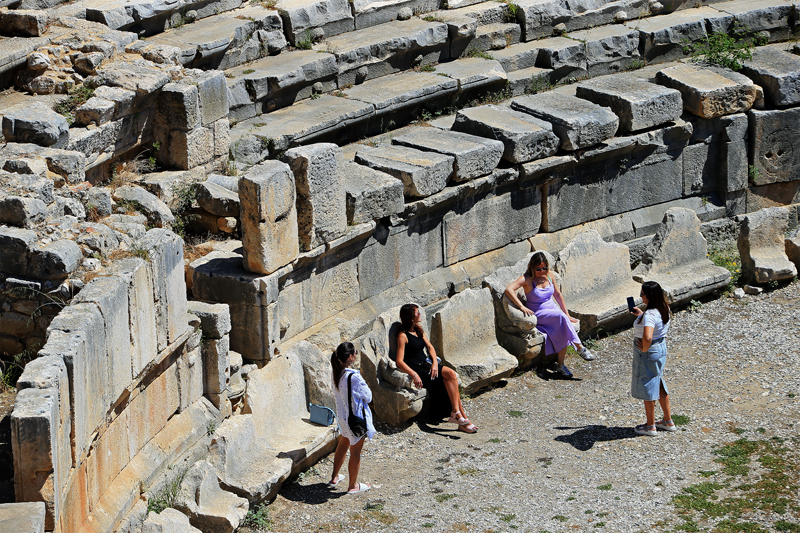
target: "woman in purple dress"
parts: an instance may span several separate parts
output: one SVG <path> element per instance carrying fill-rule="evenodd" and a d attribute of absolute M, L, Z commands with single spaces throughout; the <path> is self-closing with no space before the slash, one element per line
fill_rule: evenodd
<path fill-rule="evenodd" d="M 572 374 L 564 363 L 567 347 L 572 344 L 584 360 L 592 360 L 596 357 L 582 344 L 571 323 L 578 321 L 568 315 L 563 296 L 549 273 L 549 266 L 547 258 L 543 252 L 537 252 L 531 257 L 525 274 L 506 287 L 505 294 L 526 315 L 535 315 L 537 319 L 537 328 L 545 337 L 545 355 L 557 354 L 557 373 L 566 378 L 571 378 Z M 523 304 L 517 296 L 516 292 L 522 286 L 526 296 L 526 304 Z"/>

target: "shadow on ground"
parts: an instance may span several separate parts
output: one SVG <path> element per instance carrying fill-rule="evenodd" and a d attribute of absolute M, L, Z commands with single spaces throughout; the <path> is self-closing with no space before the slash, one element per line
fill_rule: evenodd
<path fill-rule="evenodd" d="M 638 437 L 632 427 L 611 427 L 600 425 L 591 425 L 579 427 L 555 427 L 556 430 L 574 430 L 572 434 L 558 436 L 554 440 L 560 442 L 564 442 L 581 451 L 586 451 L 590 449 L 598 442 L 604 442 Z"/>

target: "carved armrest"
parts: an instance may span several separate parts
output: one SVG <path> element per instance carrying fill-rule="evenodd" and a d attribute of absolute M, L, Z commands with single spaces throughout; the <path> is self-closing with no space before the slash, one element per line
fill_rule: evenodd
<path fill-rule="evenodd" d="M 531 333 L 536 329 L 537 323 L 536 315 L 525 315 L 504 293 L 503 298 L 503 307 L 510 324 L 525 333 Z M 517 296 L 524 305 L 525 302 L 525 298 L 521 291 L 517 291 Z"/>

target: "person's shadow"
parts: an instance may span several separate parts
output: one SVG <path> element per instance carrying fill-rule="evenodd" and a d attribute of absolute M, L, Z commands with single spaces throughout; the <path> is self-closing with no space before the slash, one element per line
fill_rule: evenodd
<path fill-rule="evenodd" d="M 589 425 L 581 427 L 559 427 L 553 428 L 559 430 L 575 430 L 573 433 L 556 437 L 555 441 L 568 443 L 580 451 L 586 451 L 592 448 L 596 442 L 604 442 L 637 437 L 637 435 L 631 427 L 610 427 L 602 425 Z"/>
<path fill-rule="evenodd" d="M 337 499 L 347 495 L 347 481 L 346 479 L 339 482 L 338 486 L 332 487 L 325 482 L 321 482 L 303 486 L 297 483 L 286 483 L 281 487 L 280 494 L 288 500 L 313 505 L 323 504 L 331 500 Z"/>
<path fill-rule="evenodd" d="M 462 438 L 459 434 L 464 432 L 459 431 L 457 426 L 453 424 L 445 424 L 437 421 L 429 420 L 417 420 L 417 425 L 420 430 L 426 433 L 435 435 L 454 440 L 458 440 Z"/>

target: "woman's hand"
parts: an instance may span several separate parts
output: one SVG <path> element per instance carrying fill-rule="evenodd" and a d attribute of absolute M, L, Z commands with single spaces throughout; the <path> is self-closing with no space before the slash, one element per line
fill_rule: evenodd
<path fill-rule="evenodd" d="M 420 377 L 416 372 L 412 372 L 410 375 L 414 386 L 417 388 L 421 388 L 424 386 Z"/>
<path fill-rule="evenodd" d="M 642 339 L 640 338 L 636 338 L 635 341 L 635 345 L 641 352 L 642 348 Z"/>
<path fill-rule="evenodd" d="M 635 307 L 631 310 L 631 314 L 633 314 L 638 317 L 639 316 L 644 313 L 642 311 L 642 310 L 636 307 Z"/>
<path fill-rule="evenodd" d="M 433 358 L 432 361 L 430 372 L 431 380 L 436 379 L 439 373 L 438 368 L 438 363 L 436 358 Z"/>
<path fill-rule="evenodd" d="M 568 315 L 571 322 L 574 323 L 578 323 L 579 321 L 579 320 L 575 318 Z"/>
<path fill-rule="evenodd" d="M 534 315 L 534 313 L 532 310 L 525 306 L 524 306 L 520 308 L 520 309 L 524 315 L 529 316 Z"/>

